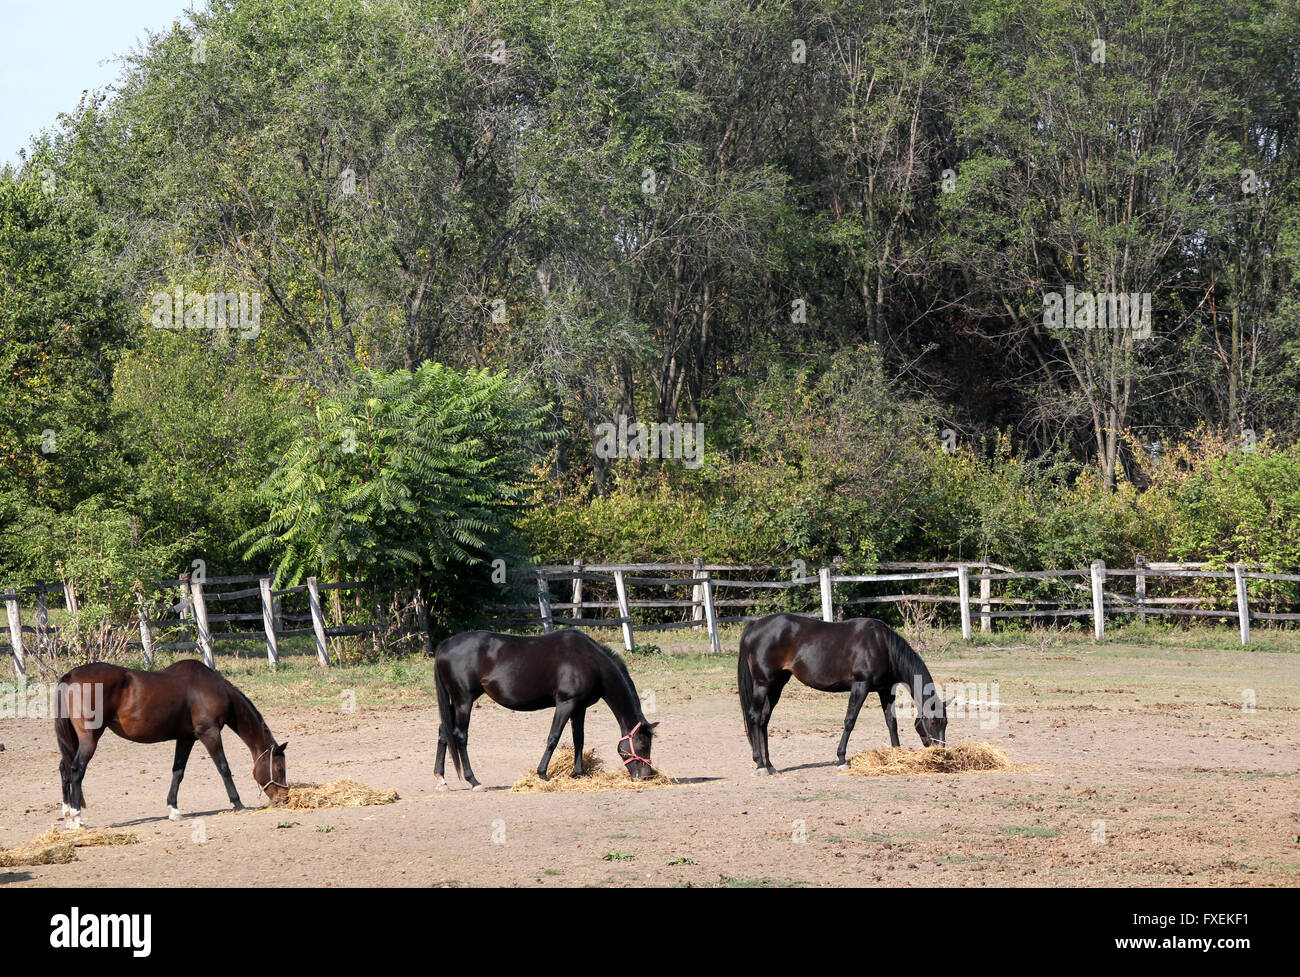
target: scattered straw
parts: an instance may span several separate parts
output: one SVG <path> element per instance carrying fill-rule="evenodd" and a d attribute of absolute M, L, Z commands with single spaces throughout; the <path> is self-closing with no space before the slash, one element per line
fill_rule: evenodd
<path fill-rule="evenodd" d="M 348 779 L 341 779 L 330 783 L 319 785 L 303 783 L 289 785 L 289 796 L 285 801 L 272 807 L 303 810 L 327 808 L 356 807 L 391 804 L 399 800 L 397 790 L 378 790 Z"/>
<path fill-rule="evenodd" d="M 583 754 L 585 771 L 582 777 L 573 777 L 574 751 L 570 748 L 560 748 L 553 755 L 548 768 L 548 780 L 542 780 L 533 769 L 510 788 L 515 792 L 559 792 L 572 791 L 581 792 L 648 789 L 674 785 L 679 782 L 656 771 L 654 777 L 634 782 L 624 769 L 611 770 L 604 767 L 603 763 L 592 750 L 584 750 Z"/>
<path fill-rule="evenodd" d="M 894 748 L 874 749 L 859 753 L 849 759 L 849 769 L 843 773 L 865 776 L 954 773 L 1019 769 L 1002 750 L 985 743 L 965 743 L 950 747 L 933 746 L 917 750 Z"/>
<path fill-rule="evenodd" d="M 53 828 L 27 843 L 8 850 L 0 850 L 0 866 L 5 868 L 31 865 L 63 864 L 77 860 L 76 848 L 83 847 L 116 846 L 140 843 L 137 834 L 126 831 L 75 829 L 63 831 Z"/>

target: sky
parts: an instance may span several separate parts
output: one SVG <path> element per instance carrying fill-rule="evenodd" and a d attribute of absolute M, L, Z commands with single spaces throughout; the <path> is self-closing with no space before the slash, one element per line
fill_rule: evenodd
<path fill-rule="evenodd" d="M 115 80 L 122 67 L 111 60 L 130 51 L 149 31 L 160 32 L 182 16 L 187 7 L 204 8 L 203 0 L 0 0 L 0 164 L 17 161 L 17 151 L 27 146 L 33 133 L 53 125 L 59 112 L 74 110 L 84 90 L 99 88 Z"/>

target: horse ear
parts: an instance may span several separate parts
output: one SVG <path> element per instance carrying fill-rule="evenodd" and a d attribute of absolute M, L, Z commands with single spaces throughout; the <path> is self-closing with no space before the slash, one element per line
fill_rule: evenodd
<path fill-rule="evenodd" d="M 287 746 L 287 741 L 278 745 L 273 748 L 272 753 L 278 755 L 283 755 Z"/>
<path fill-rule="evenodd" d="M 657 728 L 660 722 L 658 721 L 648 724 L 648 729 L 653 730 Z"/>
<path fill-rule="evenodd" d="M 957 697 L 954 696 L 944 701 L 945 709 L 950 709 L 954 707 L 957 701 Z"/>

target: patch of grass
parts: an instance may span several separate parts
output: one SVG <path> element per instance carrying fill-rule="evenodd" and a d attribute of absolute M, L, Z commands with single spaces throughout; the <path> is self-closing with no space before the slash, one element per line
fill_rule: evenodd
<path fill-rule="evenodd" d="M 682 856 L 673 859 L 666 863 L 670 866 L 689 865 L 697 865 L 698 863 L 689 857 Z"/>
<path fill-rule="evenodd" d="M 635 855 L 623 853 L 611 850 L 601 857 L 603 861 L 628 861 L 635 860 Z"/>
<path fill-rule="evenodd" d="M 276 828 L 279 829 L 288 829 L 300 825 L 300 822 L 294 821 L 284 821 L 277 823 Z"/>

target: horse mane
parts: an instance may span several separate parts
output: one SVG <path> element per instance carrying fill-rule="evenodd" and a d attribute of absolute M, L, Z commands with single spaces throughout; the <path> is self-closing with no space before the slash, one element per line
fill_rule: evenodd
<path fill-rule="evenodd" d="M 927 682 L 931 682 L 931 676 L 923 660 L 902 635 L 895 630 L 882 624 L 881 628 L 884 633 L 891 665 L 897 676 L 909 677 L 920 674 Z"/>
<path fill-rule="evenodd" d="M 243 706 L 251 715 L 254 723 L 259 723 L 273 743 L 274 738 L 270 731 L 269 727 L 258 709 L 244 692 L 228 680 L 224 680 L 234 694 L 233 698 Z M 228 724 L 237 735 L 241 735 L 238 721 L 239 717 L 238 710 L 232 710 Z M 253 732 L 253 730 L 245 730 L 244 732 Z"/>
<path fill-rule="evenodd" d="M 584 636 L 609 659 L 626 685 L 626 690 L 635 704 L 639 714 L 640 710 L 640 700 L 625 661 L 609 646 L 596 641 L 588 636 Z M 647 732 L 652 733 L 652 728 L 647 726 Z"/>

